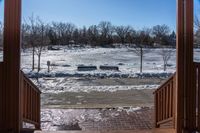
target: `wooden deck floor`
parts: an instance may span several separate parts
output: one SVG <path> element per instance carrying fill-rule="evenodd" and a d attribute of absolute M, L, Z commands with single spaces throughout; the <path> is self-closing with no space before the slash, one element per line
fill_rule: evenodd
<path fill-rule="evenodd" d="M 99 131 L 94 132 L 96 131 L 57 131 L 53 132 L 49 131 L 35 131 L 35 133 L 152 133 L 152 131 L 150 130 L 125 130 L 121 131 L 111 131 L 105 132 L 107 131 L 102 131 L 101 132 Z"/>
<path fill-rule="evenodd" d="M 161 129 L 157 129 L 159 130 L 129 130 L 113 131 L 53 131 L 55 132 L 51 131 L 36 131 L 33 133 L 175 133 L 175 130 L 173 129 L 163 129 L 165 130 Z"/>

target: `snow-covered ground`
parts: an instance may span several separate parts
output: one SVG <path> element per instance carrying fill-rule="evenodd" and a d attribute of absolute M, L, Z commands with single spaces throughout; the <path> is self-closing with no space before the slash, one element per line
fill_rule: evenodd
<path fill-rule="evenodd" d="M 135 77 L 144 78 L 166 78 L 176 71 L 176 51 L 174 48 L 172 56 L 168 63 L 167 71 L 165 73 L 163 70 L 163 62 L 161 54 L 162 49 L 149 49 L 144 51 L 149 51 L 145 55 L 143 61 L 143 73 L 139 73 L 140 63 L 140 57 L 132 50 L 128 48 L 71 48 L 62 46 L 60 50 L 54 51 L 47 50 L 43 52 L 41 59 L 41 65 L 42 69 L 39 74 L 40 77 L 39 84 L 40 87 L 44 93 L 74 92 L 79 92 L 104 91 L 102 92 L 108 91 L 113 92 L 119 90 L 142 89 L 153 89 L 157 88 L 159 84 L 153 84 L 136 85 L 138 84 L 130 85 L 114 85 L 110 86 L 102 85 L 92 85 L 94 86 L 86 85 L 80 85 L 79 82 L 74 82 L 69 78 L 76 77 L 115 78 L 131 78 Z M 27 50 L 22 53 L 22 70 L 26 73 L 31 77 L 37 76 L 37 71 L 31 71 L 32 64 L 32 55 L 31 50 Z M 100 70 L 99 65 L 118 66 L 120 71 L 110 71 Z M 78 71 L 77 67 L 81 65 L 88 66 L 97 66 L 97 70 L 91 71 Z M 195 60 L 198 61 L 200 60 L 200 55 L 199 57 L 200 49 L 195 49 Z M 47 61 L 50 61 L 53 66 L 49 68 L 51 69 L 50 73 L 47 72 Z M 37 65 L 37 57 L 36 59 L 36 67 Z M 48 79 L 46 78 L 51 77 Z"/>
<path fill-rule="evenodd" d="M 80 48 L 68 49 L 62 46 L 62 49 L 58 51 L 47 51 L 43 52 L 41 60 L 42 71 L 39 73 L 48 75 L 47 72 L 47 61 L 51 61 L 52 64 L 54 64 L 53 70 L 49 73 L 58 77 L 65 76 L 106 76 L 115 77 L 120 75 L 124 76 L 133 77 L 137 76 L 139 72 L 140 62 L 140 58 L 131 50 L 127 48 Z M 150 49 L 145 55 L 143 65 L 143 73 L 149 75 L 147 74 L 163 73 L 163 65 L 162 56 L 160 55 L 161 49 Z M 31 51 L 27 51 L 22 53 L 22 68 L 26 73 L 30 72 L 31 68 Z M 77 66 L 82 65 L 89 66 L 87 65 L 97 66 L 98 70 L 93 71 L 81 72 L 77 71 Z M 175 71 L 176 64 L 175 57 L 175 50 L 172 52 L 174 53 L 169 63 L 167 73 L 171 73 Z M 99 65 L 119 66 L 120 71 L 103 71 L 99 69 Z"/>
<path fill-rule="evenodd" d="M 159 85 L 124 85 L 118 86 L 120 85 L 105 86 L 107 85 L 101 86 L 96 85 L 94 86 L 83 86 L 78 83 L 78 82 L 73 85 L 68 85 L 65 83 L 60 83 L 59 78 L 57 82 L 52 83 L 51 81 L 47 80 L 41 79 L 40 83 L 40 87 L 43 93 L 55 93 L 72 92 L 86 92 L 88 93 L 96 91 L 97 92 L 115 92 L 119 90 L 123 91 L 134 89 L 134 90 L 149 89 L 155 89 L 159 87 Z"/>
<path fill-rule="evenodd" d="M 0 62 L 4 61 L 3 60 L 3 53 L 4 52 L 0 51 Z"/>
<path fill-rule="evenodd" d="M 50 61 L 55 66 L 51 68 L 51 75 L 56 74 L 58 77 L 64 75 L 72 76 L 76 75 L 79 76 L 84 75 L 82 76 L 89 75 L 95 75 L 99 76 L 104 75 L 108 76 L 111 75 L 117 76 L 118 75 L 125 75 L 127 74 L 131 76 L 135 76 L 135 74 L 139 73 L 140 62 L 140 58 L 131 50 L 127 48 L 73 48 L 69 49 L 68 47 L 62 47 L 61 50 L 55 51 L 44 51 L 42 55 L 41 62 L 42 69 L 41 74 L 47 73 L 47 61 Z M 161 54 L 160 56 L 161 49 L 149 49 L 147 53 L 145 53 L 143 64 L 143 73 L 149 73 L 147 74 L 154 73 L 163 73 L 163 62 Z M 77 71 L 77 66 L 82 65 L 88 66 L 90 65 L 99 67 L 101 65 L 118 66 L 121 71 L 103 71 L 99 69 L 94 71 L 81 72 Z M 22 69 L 26 72 L 30 72 L 31 68 L 32 59 L 31 54 L 32 56 L 31 50 L 27 50 L 22 53 Z M 168 63 L 168 68 L 167 73 L 171 73 L 175 71 L 176 63 L 176 51 L 174 48 L 173 53 L 171 58 Z M 200 49 L 195 49 L 195 60 L 200 62 Z M 36 65 L 37 67 L 37 60 Z"/>
<path fill-rule="evenodd" d="M 63 46 L 59 50 L 55 51 L 47 50 L 43 52 L 41 59 L 41 65 L 42 69 L 39 74 L 40 78 L 40 86 L 43 92 L 50 93 L 67 92 L 65 91 L 75 92 L 84 91 L 82 92 L 101 91 L 111 91 L 135 89 L 146 89 L 157 88 L 158 84 L 137 85 L 117 85 L 109 86 L 99 85 L 97 86 L 81 85 L 77 82 L 70 81 L 70 77 L 78 77 L 113 78 L 131 78 L 135 77 L 144 78 L 166 78 L 170 75 L 175 72 L 176 66 L 176 51 L 174 48 L 172 56 L 168 63 L 168 67 L 166 72 L 163 71 L 163 62 L 161 54 L 162 49 L 148 49 L 144 56 L 143 63 L 143 73 L 139 73 L 140 63 L 140 57 L 132 50 L 128 48 L 71 48 Z M 26 73 L 31 77 L 38 76 L 36 71 L 31 71 L 32 63 L 32 52 L 30 48 L 22 53 L 22 70 Z M 100 70 L 98 67 L 102 65 L 115 66 L 119 66 L 119 71 L 110 71 Z M 81 65 L 88 66 L 97 66 L 97 70 L 91 71 L 78 71 L 77 67 Z M 194 57 L 195 61 L 200 61 L 200 49 L 195 49 L 195 55 Z M 50 61 L 53 66 L 49 68 L 51 69 L 50 73 L 47 72 L 47 61 Z M 50 77 L 54 79 L 47 79 L 43 77 Z M 37 56 L 35 65 L 37 68 Z M 65 81 L 67 76 L 69 81 Z"/>
<path fill-rule="evenodd" d="M 34 78 L 38 72 L 34 71 L 31 71 L 31 66 L 32 54 L 30 49 L 22 53 L 22 70 L 29 75 L 32 79 L 40 88 L 43 93 L 42 96 L 42 103 L 48 108 L 42 109 L 41 115 L 42 129 L 54 131 L 64 129 L 66 130 L 75 128 L 84 130 L 88 128 L 83 124 L 88 121 L 105 123 L 105 122 L 118 117 L 120 113 L 125 111 L 127 114 L 136 112 L 141 109 L 142 106 L 152 106 L 153 96 L 151 91 L 157 88 L 161 82 L 156 80 L 161 80 L 165 79 L 170 75 L 176 71 L 176 49 L 173 50 L 173 55 L 168 63 L 168 67 L 166 72 L 163 71 L 163 62 L 161 54 L 160 56 L 161 49 L 150 49 L 145 55 L 143 63 L 143 73 L 139 73 L 140 62 L 140 58 L 131 50 L 127 48 L 78 48 L 67 49 L 67 47 L 62 47 L 62 49 L 58 51 L 46 51 L 42 54 L 41 63 L 42 69 L 39 74 L 40 78 L 38 83 Z M 97 107 L 105 107 L 109 105 L 118 108 L 107 113 L 109 117 L 105 116 L 100 110 L 96 109 L 89 110 L 87 109 L 62 109 L 66 107 L 80 107 L 87 108 L 97 104 Z M 99 69 L 100 65 L 118 66 L 120 71 L 104 71 Z M 97 66 L 98 69 L 94 71 L 78 71 L 77 68 L 79 65 L 90 66 Z M 145 79 L 150 81 L 139 84 L 130 83 L 134 81 L 134 78 Z M 195 61 L 200 61 L 200 49 L 195 49 Z M 47 60 L 54 64 L 50 73 L 47 72 Z M 123 100 L 115 106 L 116 97 Z M 96 82 L 99 79 L 106 79 L 109 83 L 102 84 L 105 80 Z M 47 107 L 51 107 L 51 104 L 59 109 L 50 109 Z M 122 108 L 126 105 L 128 108 Z M 117 79 L 117 83 L 113 82 Z M 146 91 L 144 93 L 140 90 Z M 155 78 L 156 82 L 152 79 Z M 141 107 L 136 107 L 135 105 L 139 106 Z M 97 95 L 102 95 L 98 97 Z M 134 82 L 138 82 L 138 80 Z"/>

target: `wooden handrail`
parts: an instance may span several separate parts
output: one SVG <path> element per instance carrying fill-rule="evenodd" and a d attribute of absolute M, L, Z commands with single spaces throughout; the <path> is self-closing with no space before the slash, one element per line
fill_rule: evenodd
<path fill-rule="evenodd" d="M 27 122 L 25 123 L 33 124 L 35 127 L 35 129 L 40 129 L 40 96 L 41 92 L 38 88 L 23 72 L 24 71 L 21 71 L 20 76 L 20 80 L 21 98 L 21 102 L 22 118 L 22 122 Z"/>
<path fill-rule="evenodd" d="M 25 72 L 21 71 L 21 73 L 24 79 L 25 80 L 32 86 L 34 90 L 41 94 L 41 92 L 37 86 L 29 79 L 31 78 L 27 78 L 29 77 L 23 73 Z"/>
<path fill-rule="evenodd" d="M 156 89 L 153 94 L 154 94 L 159 91 L 163 89 L 163 87 L 167 85 L 172 79 L 173 81 L 173 79 L 176 75 L 176 73 L 175 73 L 169 77 L 168 80 L 163 83 L 159 86 L 160 87 Z"/>
<path fill-rule="evenodd" d="M 176 82 L 176 73 L 173 75 L 164 83 L 154 92 L 155 100 L 155 126 L 156 128 L 163 127 L 169 127 L 174 128 L 175 124 L 175 106 L 174 101 Z"/>

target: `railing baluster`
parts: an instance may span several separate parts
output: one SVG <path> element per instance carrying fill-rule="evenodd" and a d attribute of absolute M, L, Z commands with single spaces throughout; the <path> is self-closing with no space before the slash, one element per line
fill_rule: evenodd
<path fill-rule="evenodd" d="M 34 97 L 35 101 L 34 99 L 34 106 L 35 108 L 37 106 L 36 101 L 37 103 L 36 98 L 36 93 L 35 91 Z M 36 108 L 34 110 L 34 121 L 38 121 L 36 119 L 36 114 L 37 116 L 36 112 Z"/>
<path fill-rule="evenodd" d="M 163 90 L 163 119 L 166 119 L 166 116 L 165 118 L 166 114 L 166 91 L 167 87 L 166 86 Z"/>
<path fill-rule="evenodd" d="M 36 113 L 36 122 L 38 122 L 37 116 L 38 112 L 38 104 L 37 106 L 38 101 L 37 96 L 38 94 L 36 92 L 36 107 L 35 105 L 36 109 L 35 107 Z"/>
<path fill-rule="evenodd" d="M 174 82 L 172 80 L 170 90 L 170 107 L 169 114 L 170 112 L 170 117 L 173 117 L 173 112 L 174 106 L 173 95 L 174 89 L 175 89 L 173 84 Z"/>
<path fill-rule="evenodd" d="M 28 113 L 27 111 L 28 115 L 28 119 L 30 119 L 30 87 L 29 84 L 27 89 L 28 91 Z"/>
<path fill-rule="evenodd" d="M 161 120 L 163 120 L 163 92 L 162 94 L 163 90 L 161 90 L 160 94 L 161 92 L 160 96 L 161 95 L 160 99 L 161 103 Z"/>
<path fill-rule="evenodd" d="M 157 93 L 158 97 L 157 101 L 158 99 L 157 103 L 158 101 L 158 107 L 157 105 L 158 111 L 158 118 L 157 118 L 159 122 L 161 119 L 161 109 L 160 108 L 161 106 L 160 101 L 161 103 L 160 97 L 160 93 Z"/>
<path fill-rule="evenodd" d="M 169 118 L 169 90 L 170 86 L 169 84 L 166 88 L 166 116 L 164 117 Z"/>

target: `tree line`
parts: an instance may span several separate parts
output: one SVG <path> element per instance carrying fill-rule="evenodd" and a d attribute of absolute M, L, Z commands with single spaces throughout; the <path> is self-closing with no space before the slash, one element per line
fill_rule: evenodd
<path fill-rule="evenodd" d="M 200 19 L 197 17 L 196 16 L 194 23 L 194 44 L 196 47 L 200 47 Z"/>
<path fill-rule="evenodd" d="M 33 45 L 64 45 L 77 44 L 81 46 L 89 45 L 94 46 L 111 46 L 114 44 L 126 44 L 143 45 L 152 46 L 156 44 L 168 46 L 175 46 L 176 35 L 174 31 L 171 31 L 169 26 L 165 25 L 157 25 L 151 28 L 144 28 L 140 30 L 135 29 L 131 26 L 114 26 L 111 22 L 105 21 L 100 22 L 98 25 L 92 25 L 88 27 L 85 26 L 81 28 L 79 28 L 75 25 L 71 23 L 57 22 L 53 22 L 49 24 L 44 23 L 39 17 L 31 17 L 22 23 L 22 38 L 23 42 L 22 44 L 22 48 L 33 47 Z M 45 41 L 41 44 L 41 37 L 43 41 Z"/>
<path fill-rule="evenodd" d="M 3 41 L 3 25 L 1 21 L 0 23 L 0 51 L 2 51 Z"/>
<path fill-rule="evenodd" d="M 148 49 L 143 49 L 146 47 L 150 47 L 157 46 L 162 47 L 171 46 L 175 46 L 176 42 L 176 33 L 170 30 L 170 27 L 164 24 L 162 25 L 157 25 L 150 28 L 143 28 L 139 30 L 134 29 L 132 26 L 122 26 L 124 25 L 118 26 L 112 25 L 112 23 L 107 21 L 103 21 L 96 25 L 92 25 L 88 27 L 85 26 L 81 28 L 79 28 L 75 25 L 71 23 L 57 22 L 52 22 L 48 24 L 44 22 L 38 17 L 31 16 L 26 20 L 24 20 L 21 28 L 22 40 L 22 49 L 32 48 L 32 70 L 36 69 L 35 64 L 35 55 L 38 59 L 37 66 L 38 73 L 41 69 L 40 64 L 42 52 L 47 46 L 60 45 L 67 45 L 76 44 L 80 46 L 90 45 L 91 46 L 106 46 L 111 47 L 116 44 L 127 45 L 127 43 L 131 50 L 137 54 L 140 58 L 140 72 L 142 72 L 142 67 L 144 55 L 148 53 Z M 197 18 L 195 21 L 195 32 L 194 36 L 195 44 L 200 44 L 200 22 Z M 164 70 L 166 70 L 167 63 L 171 56 L 172 51 L 167 49 L 163 49 L 161 55 L 163 59 L 164 65 Z M 3 25 L 0 21 L 0 50 L 2 49 L 3 39 Z"/>
<path fill-rule="evenodd" d="M 136 30 L 131 26 L 115 26 L 110 23 L 112 22 L 104 21 L 101 22 L 97 25 L 92 25 L 88 27 L 79 28 L 72 23 L 54 22 L 48 24 L 44 22 L 38 17 L 31 16 L 23 22 L 21 30 L 22 38 L 22 49 L 32 48 L 32 70 L 37 69 L 38 73 L 41 69 L 40 65 L 42 52 L 47 46 L 60 45 L 67 45 L 76 44 L 80 46 L 90 45 L 91 46 L 104 46 L 111 47 L 115 44 L 128 45 L 134 49 L 132 49 L 140 58 L 140 72 L 142 72 L 143 66 L 142 67 L 144 55 L 149 51 L 146 49 L 143 47 L 151 47 L 155 45 L 166 46 L 175 46 L 176 39 L 176 35 L 174 31 L 171 32 L 169 26 L 165 25 L 157 25 L 151 28 L 144 28 L 140 30 Z M 0 22 L 0 43 L 2 44 L 3 37 L 2 36 L 3 30 L 3 26 Z M 35 56 L 37 56 L 37 67 L 35 67 Z"/>

